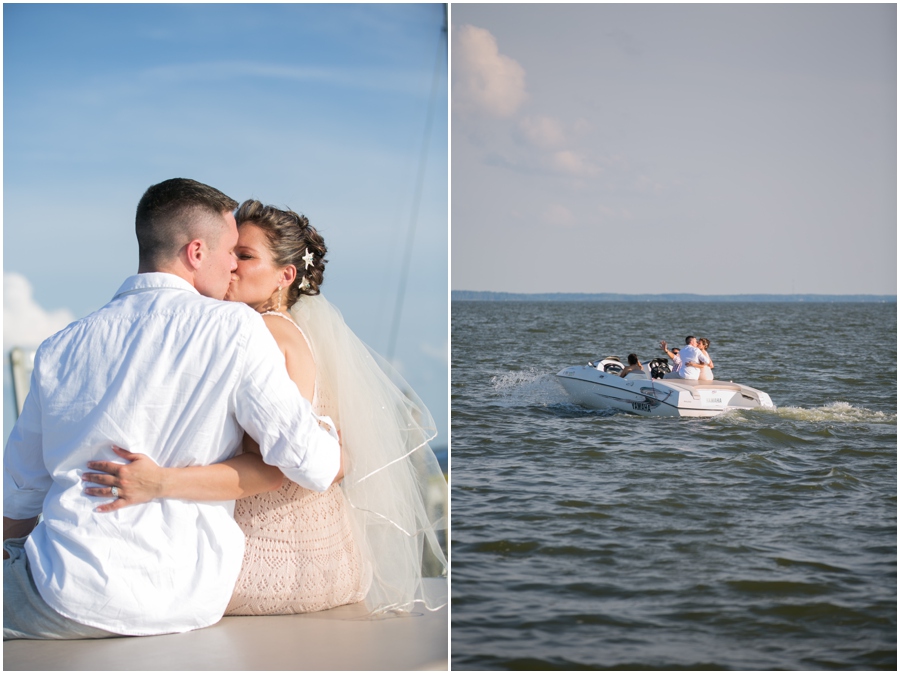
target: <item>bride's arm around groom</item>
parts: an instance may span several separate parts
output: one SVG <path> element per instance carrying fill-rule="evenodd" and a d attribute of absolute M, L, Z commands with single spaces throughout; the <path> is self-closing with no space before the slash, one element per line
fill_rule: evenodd
<path fill-rule="evenodd" d="M 298 484 L 321 491 L 331 485 L 340 467 L 340 445 L 330 424 L 316 417 L 287 374 L 281 354 L 258 314 L 240 303 L 222 302 L 235 266 L 233 251 L 238 236 L 232 211 L 238 204 L 217 190 L 191 180 L 173 179 L 148 188 L 138 207 L 136 222 L 140 253 L 139 273 L 126 280 L 109 304 L 46 340 L 36 354 L 31 391 L 6 447 L 4 458 L 4 549 L 11 557 L 4 560 L 4 638 L 88 638 L 180 632 L 215 624 L 224 612 L 241 566 L 244 540 L 232 516 L 233 502 L 193 502 L 176 499 L 158 500 L 103 515 L 94 510 L 107 500 L 85 495 L 81 477 L 89 460 L 119 460 L 112 447 L 125 447 L 167 467 L 214 464 L 235 456 L 244 430 L 259 443 L 262 456 Z"/>

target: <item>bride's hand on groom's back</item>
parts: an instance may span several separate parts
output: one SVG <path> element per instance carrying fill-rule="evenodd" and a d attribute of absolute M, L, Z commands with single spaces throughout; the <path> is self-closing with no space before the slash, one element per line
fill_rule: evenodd
<path fill-rule="evenodd" d="M 134 453 L 112 445 L 113 451 L 128 462 L 123 464 L 110 461 L 88 461 L 88 467 L 95 472 L 87 472 L 82 475 L 83 482 L 101 486 L 86 486 L 84 492 L 89 495 L 116 499 L 96 508 L 95 512 L 112 512 L 124 507 L 144 503 L 163 496 L 165 469 L 156 464 L 151 458 L 142 454 Z"/>

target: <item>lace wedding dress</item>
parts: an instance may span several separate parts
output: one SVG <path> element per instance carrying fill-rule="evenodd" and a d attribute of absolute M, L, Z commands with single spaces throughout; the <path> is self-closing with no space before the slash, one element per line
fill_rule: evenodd
<path fill-rule="evenodd" d="M 422 578 L 423 554 L 446 575 L 446 559 L 437 532 L 446 529 L 446 516 L 429 506 L 429 492 L 446 501 L 446 483 L 428 442 L 435 437 L 434 424 L 427 409 L 390 366 L 367 348 L 346 325 L 338 310 L 320 296 L 303 296 L 291 311 L 291 317 L 309 344 L 316 363 L 317 373 L 313 408 L 317 414 L 329 416 L 341 431 L 345 456 L 345 479 L 322 493 L 310 491 L 285 478 L 281 489 L 236 501 L 235 518 L 246 534 L 245 560 L 226 615 L 263 615 L 310 612 L 365 600 L 370 612 L 409 611 L 417 601 L 430 610 L 444 606 L 447 597 L 434 595 Z"/>
<path fill-rule="evenodd" d="M 246 536 L 244 562 L 225 615 L 271 615 L 313 612 L 364 600 L 371 580 L 371 569 L 363 559 L 359 548 L 355 543 L 344 497 L 339 485 L 333 485 L 323 493 L 308 490 L 285 477 L 281 489 L 236 500 L 234 517 Z M 312 403 L 316 414 L 325 414 L 319 400 L 319 389 L 317 385 Z"/>

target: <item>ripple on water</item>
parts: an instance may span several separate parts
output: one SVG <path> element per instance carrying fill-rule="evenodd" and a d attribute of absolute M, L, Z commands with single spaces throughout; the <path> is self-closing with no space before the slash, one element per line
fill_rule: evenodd
<path fill-rule="evenodd" d="M 505 555 L 523 554 L 532 552 L 536 550 L 540 547 L 539 543 L 532 541 L 516 541 L 501 540 L 497 541 L 489 541 L 467 546 L 470 551 L 478 553 L 491 553 Z"/>
<path fill-rule="evenodd" d="M 453 312 L 453 669 L 896 669 L 896 379 L 887 377 L 861 380 L 846 352 L 827 352 L 831 346 L 853 344 L 852 335 L 840 333 L 847 320 L 868 337 L 868 358 L 893 363 L 896 358 L 896 308 L 729 305 L 655 305 L 637 322 L 633 307 L 573 305 L 496 303 Z M 562 367 L 627 347 L 646 359 L 661 329 L 696 333 L 698 315 L 717 347 L 713 357 L 726 376 L 769 392 L 778 409 L 733 411 L 710 419 L 646 419 L 609 411 L 588 410 L 571 404 L 554 375 Z M 784 366 L 774 373 L 763 365 L 774 350 L 782 351 Z M 526 331 L 536 325 L 548 331 L 541 341 Z M 749 339 L 748 335 L 777 335 L 779 340 Z M 826 345 L 809 334 L 832 334 Z M 458 328 L 458 314 L 469 331 Z"/>

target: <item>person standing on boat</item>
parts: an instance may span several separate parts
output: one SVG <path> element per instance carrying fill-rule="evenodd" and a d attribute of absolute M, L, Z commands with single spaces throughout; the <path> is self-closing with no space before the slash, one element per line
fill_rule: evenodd
<path fill-rule="evenodd" d="M 685 338 L 685 346 L 680 352 L 681 363 L 675 372 L 671 373 L 672 378 L 678 378 L 690 380 L 699 380 L 700 376 L 701 370 L 709 365 L 710 361 L 708 357 L 699 349 L 697 339 L 693 336 L 689 336 Z"/>
<path fill-rule="evenodd" d="M 679 354 L 680 350 L 678 347 L 674 347 L 671 351 L 667 347 L 667 343 L 665 340 L 661 340 L 660 343 L 661 348 L 673 362 L 673 366 L 671 371 L 675 371 L 679 367 L 681 363 L 681 359 Z"/>

